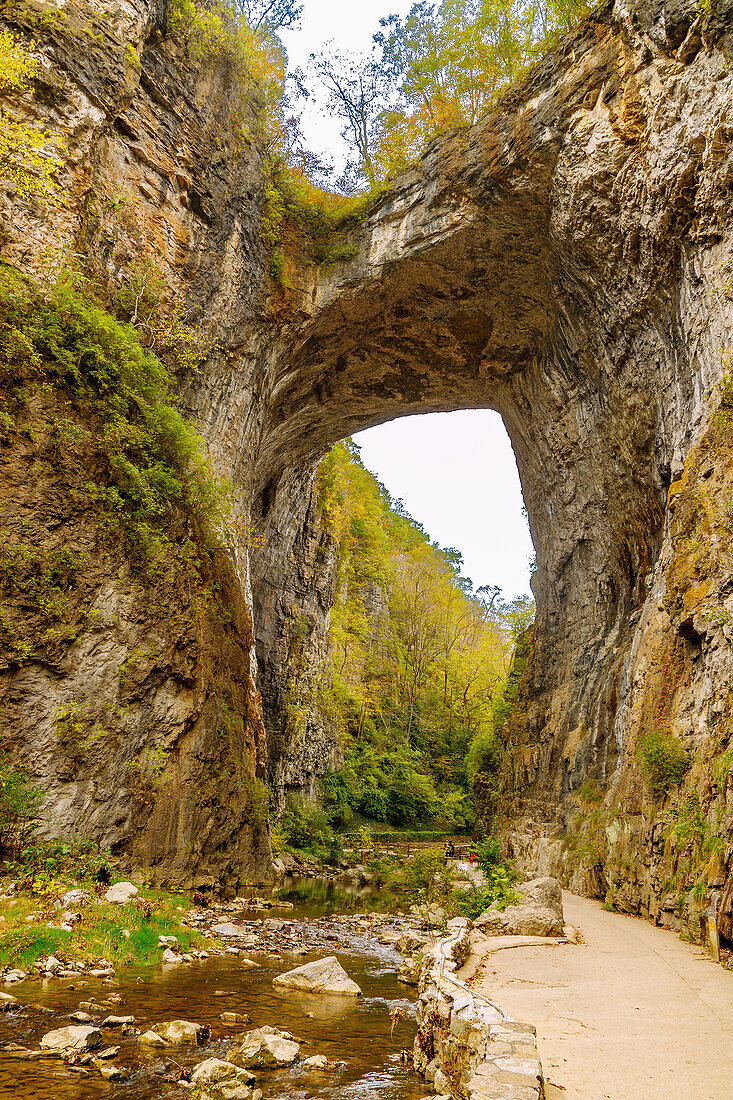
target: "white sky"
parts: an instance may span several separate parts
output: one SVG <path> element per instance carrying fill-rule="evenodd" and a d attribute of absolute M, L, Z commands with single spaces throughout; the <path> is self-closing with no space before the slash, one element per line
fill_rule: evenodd
<path fill-rule="evenodd" d="M 485 584 L 500 584 L 506 598 L 529 592 L 529 561 L 534 552 L 526 519 L 522 513 L 523 501 L 514 455 L 500 415 L 494 412 L 480 410 L 406 417 L 355 435 L 353 440 L 360 445 L 362 460 L 396 498 L 402 498 L 407 511 L 424 526 L 430 537 L 445 547 L 457 547 L 464 557 L 464 574 L 471 578 L 475 588 Z"/>
<path fill-rule="evenodd" d="M 477 587 L 484 584 L 500 584 L 507 599 L 529 591 L 529 561 L 534 553 L 526 520 L 522 513 L 523 502 L 514 455 L 500 415 L 487 411 L 463 411 L 454 413 L 406 417 L 356 435 L 365 465 L 383 482 L 394 498 L 402 498 L 407 511 L 443 546 L 459 548 L 464 558 L 464 572 Z M 309 55 L 320 50 L 329 39 L 343 52 L 367 52 L 373 35 L 379 28 L 379 18 L 394 13 L 406 15 L 413 0 L 362 0 L 358 7 L 338 0 L 305 0 L 300 27 L 281 33 L 292 68 L 306 67 Z M 316 98 L 302 108 L 302 125 L 307 146 L 341 171 L 345 160 L 340 123 L 329 116 Z"/>

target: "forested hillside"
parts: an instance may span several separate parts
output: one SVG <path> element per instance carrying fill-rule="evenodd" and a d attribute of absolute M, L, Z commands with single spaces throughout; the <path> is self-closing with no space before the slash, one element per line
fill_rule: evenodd
<path fill-rule="evenodd" d="M 378 822 L 415 827 L 435 823 L 450 829 L 471 827 L 475 816 L 473 787 L 484 794 L 501 762 L 499 732 L 506 707 L 512 657 L 517 640 L 525 637 L 534 609 L 528 596 L 506 603 L 497 588 L 474 589 L 463 573 L 460 552 L 433 544 L 425 531 L 362 465 L 358 447 L 349 441 L 336 445 L 319 467 L 317 487 L 321 523 L 338 543 L 338 581 L 330 626 L 331 648 L 330 676 L 322 691 L 322 707 L 339 726 L 344 766 L 321 781 L 323 800 L 333 824 L 347 824 L 356 813 Z"/>

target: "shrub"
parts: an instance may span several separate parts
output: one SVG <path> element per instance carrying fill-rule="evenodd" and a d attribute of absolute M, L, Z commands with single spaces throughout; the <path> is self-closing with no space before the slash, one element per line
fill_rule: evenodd
<path fill-rule="evenodd" d="M 475 849 L 479 864 L 486 880 L 484 887 L 473 887 L 464 893 L 459 902 L 459 907 L 464 914 L 472 919 L 478 916 L 494 903 L 501 909 L 519 901 L 520 897 L 513 888 L 519 877 L 512 865 L 503 858 L 501 838 L 493 831 L 481 839 L 477 844 Z"/>
<path fill-rule="evenodd" d="M 101 849 L 97 841 L 74 835 L 65 840 L 38 841 L 22 849 L 18 858 L 17 869 L 19 874 L 31 876 L 34 882 L 52 879 L 71 879 L 76 882 L 90 881 L 106 883 L 110 880 L 110 871 L 108 865 L 110 858 L 110 849 Z"/>
<path fill-rule="evenodd" d="M 671 788 L 680 784 L 690 766 L 689 757 L 683 745 L 665 729 L 656 728 L 641 740 L 638 755 L 639 762 L 649 784 L 652 794 L 655 798 L 667 793 Z"/>
<path fill-rule="evenodd" d="M 93 427 L 94 441 L 105 469 L 101 481 L 88 481 L 83 489 L 102 514 L 100 533 L 111 539 L 121 538 L 136 556 L 160 557 L 161 544 L 157 531 L 164 529 L 175 506 L 182 505 L 199 520 L 200 527 L 212 530 L 230 518 L 229 488 L 214 476 L 200 438 L 175 407 L 166 366 L 142 348 L 138 333 L 77 293 L 78 273 L 66 268 L 56 283 L 43 289 L 4 264 L 0 268 L 0 378 L 4 391 L 21 406 L 28 401 L 29 392 L 49 381 Z"/>
<path fill-rule="evenodd" d="M 329 858 L 335 858 L 339 846 L 325 812 L 320 806 L 305 799 L 293 798 L 283 810 L 279 823 L 278 831 L 282 836 L 285 844 L 294 848 Z"/>
<path fill-rule="evenodd" d="M 579 797 L 582 802 L 587 804 L 599 802 L 603 800 L 603 793 L 598 786 L 589 780 L 586 780 L 577 791 Z"/>
<path fill-rule="evenodd" d="M 445 892 L 448 886 L 450 876 L 445 866 L 443 853 L 441 849 L 428 848 L 417 851 L 403 863 L 399 869 L 394 872 L 387 882 L 388 889 L 395 894 L 411 902 L 430 902 L 437 894 Z"/>
<path fill-rule="evenodd" d="M 46 797 L 44 792 L 30 780 L 27 770 L 22 767 L 17 768 L 8 763 L 6 755 L 0 753 L 0 849 L 11 855 L 17 855 L 29 840 L 37 825 L 41 807 Z"/>

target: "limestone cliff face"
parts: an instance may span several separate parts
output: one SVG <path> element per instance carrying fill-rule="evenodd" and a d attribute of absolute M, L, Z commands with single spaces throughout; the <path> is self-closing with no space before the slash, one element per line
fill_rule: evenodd
<path fill-rule="evenodd" d="M 37 27 L 47 73 L 28 108 L 68 135 L 70 204 L 52 216 L 3 199 L 4 257 L 32 271 L 47 245 L 69 239 L 91 253 L 111 281 L 153 242 L 172 292 L 188 302 L 222 349 L 196 377 L 179 379 L 183 403 L 200 424 L 220 467 L 232 476 L 260 537 L 247 570 L 245 546 L 235 562 L 244 594 L 252 583 L 258 683 L 264 694 L 269 774 L 281 789 L 304 786 L 334 758 L 328 729 L 287 720 L 303 703 L 291 691 L 293 655 L 316 680 L 323 655 L 333 564 L 314 523 L 310 494 L 315 463 L 332 442 L 361 428 L 412 412 L 490 406 L 503 414 L 517 457 L 538 559 L 537 618 L 532 653 L 510 739 L 507 801 L 516 820 L 516 851 L 560 865 L 586 890 L 627 882 L 624 905 L 656 913 L 672 856 L 643 789 L 636 753 L 670 653 L 676 672 L 665 688 L 664 723 L 700 759 L 727 744 L 729 670 L 733 670 L 726 613 L 725 524 L 710 519 L 689 537 L 718 539 L 711 554 L 680 558 L 688 500 L 724 485 L 723 462 L 705 479 L 695 456 L 718 444 L 710 434 L 725 351 L 733 341 L 733 307 L 724 286 L 731 243 L 733 160 L 733 11 L 729 0 L 716 0 L 703 18 L 692 0 L 607 3 L 471 130 L 439 138 L 352 232 L 354 259 L 327 267 L 292 261 L 286 291 L 270 287 L 260 235 L 262 184 L 256 143 L 214 128 L 234 92 L 224 63 L 193 66 L 164 28 L 162 5 L 137 0 L 111 12 L 102 3 L 71 5 L 103 40 L 80 52 L 74 19 Z M 703 790 L 705 812 L 724 821 L 725 791 L 719 786 Z M 600 791 L 601 806 L 585 814 L 578 793 L 585 783 Z M 130 197 L 123 217 L 108 213 L 121 192 Z M 590 818 L 603 839 L 589 855 Z M 134 45 L 140 68 L 130 63 L 123 44 Z M 27 28 L 28 18 L 11 8 L 8 18 Z"/>
<path fill-rule="evenodd" d="M 180 576 L 176 561 L 165 561 L 156 579 L 137 574 L 123 553 L 101 545 L 79 489 L 85 476 L 96 476 L 93 447 L 54 445 L 50 424 L 59 410 L 30 407 L 23 412 L 0 452 L 4 614 L 17 623 L 25 607 L 21 556 L 25 551 L 41 564 L 58 552 L 76 553 L 86 563 L 66 592 L 77 612 L 73 628 L 53 649 L 38 644 L 44 629 L 29 631 L 27 654 L 4 650 L 0 676 L 2 743 L 49 790 L 48 829 L 59 835 L 77 828 L 96 837 L 126 865 L 143 866 L 160 882 L 227 887 L 263 874 L 269 859 L 266 788 L 267 750 L 257 687 L 246 551 L 239 547 L 199 581 Z M 14 32 L 38 43 L 39 69 L 31 94 L 14 96 L 7 108 L 64 137 L 67 158 L 62 180 L 69 198 L 58 210 L 22 204 L 8 187 L 0 192 L 2 259 L 34 275 L 55 264 L 67 249 L 83 254 L 89 274 L 114 291 L 140 263 L 152 262 L 166 280 L 168 298 L 189 304 L 187 316 L 227 353 L 251 341 L 264 309 L 260 160 L 226 62 L 196 63 L 166 31 L 166 2 L 140 0 L 120 4 L 32 2 L 2 5 L 2 17 Z M 257 356 L 244 360 L 216 359 L 205 378 L 180 378 L 182 391 L 198 383 L 193 401 L 220 469 L 247 470 L 247 424 Z M 73 426 L 80 439 L 91 426 L 82 421 Z"/>

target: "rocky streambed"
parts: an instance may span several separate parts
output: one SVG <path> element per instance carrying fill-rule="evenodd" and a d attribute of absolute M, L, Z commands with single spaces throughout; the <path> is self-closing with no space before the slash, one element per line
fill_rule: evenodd
<path fill-rule="evenodd" d="M 2 988 L 12 998 L 0 1020 L 0 1096 L 71 1099 L 133 1097 L 137 1100 L 192 1095 L 232 1098 L 260 1090 L 265 1098 L 299 1100 L 314 1096 L 345 1100 L 414 1100 L 425 1095 L 425 1085 L 412 1071 L 411 1049 L 415 1033 L 415 988 L 397 976 L 415 980 L 423 947 L 435 937 L 421 929 L 419 918 L 358 914 L 304 915 L 297 911 L 255 908 L 252 899 L 189 911 L 187 921 L 207 938 L 206 949 L 183 957 L 175 942 L 161 942 L 161 968 L 93 976 L 64 967 L 51 977 L 39 971 Z M 300 965 L 333 955 L 361 990 L 360 997 L 307 992 L 276 984 L 274 979 Z M 232 1056 L 242 1067 L 236 1078 L 223 1079 L 213 1060 L 228 1061 Z M 67 1050 L 67 1027 L 79 1027 L 80 1050 Z"/>

